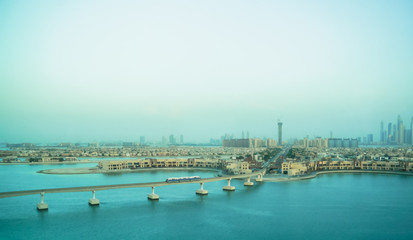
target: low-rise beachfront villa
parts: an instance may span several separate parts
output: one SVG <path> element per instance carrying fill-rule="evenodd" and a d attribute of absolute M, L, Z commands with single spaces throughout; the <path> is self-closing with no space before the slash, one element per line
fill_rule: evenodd
<path fill-rule="evenodd" d="M 353 170 L 376 171 L 381 171 L 404 172 L 413 172 L 413 162 L 389 161 L 361 161 L 356 160 L 352 161 L 317 161 L 309 162 L 311 161 L 303 162 L 282 162 L 282 173 L 291 176 L 296 176 L 306 174 L 310 172 L 317 171 L 326 171 L 333 170 L 337 171 L 344 170 Z"/>
<path fill-rule="evenodd" d="M 183 158 L 179 159 L 145 159 L 114 161 L 101 161 L 98 163 L 98 167 L 103 170 L 109 171 L 113 171 L 129 169 L 133 170 L 136 169 L 159 168 L 210 168 L 221 169 L 227 173 L 232 174 L 248 174 L 252 172 L 249 166 L 249 163 L 241 160 L 226 160 L 210 159 Z"/>

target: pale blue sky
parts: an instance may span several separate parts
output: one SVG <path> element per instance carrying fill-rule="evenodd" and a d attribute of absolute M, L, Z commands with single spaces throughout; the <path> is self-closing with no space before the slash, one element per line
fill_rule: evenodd
<path fill-rule="evenodd" d="M 413 1 L 155 1 L 2 1 L 0 3 L 0 141 L 17 142 L 86 141 L 114 140 L 137 141 L 142 134 L 149 140 L 158 141 L 164 136 L 184 134 L 186 141 L 207 141 L 229 132 L 239 136 L 242 130 L 250 130 L 251 136 L 276 138 L 276 119 L 284 121 L 284 137 L 328 136 L 331 130 L 336 137 L 358 137 L 371 133 L 378 134 L 380 120 L 395 122 L 399 113 L 407 126 L 413 114 L 413 103 L 411 94 L 413 89 Z"/>

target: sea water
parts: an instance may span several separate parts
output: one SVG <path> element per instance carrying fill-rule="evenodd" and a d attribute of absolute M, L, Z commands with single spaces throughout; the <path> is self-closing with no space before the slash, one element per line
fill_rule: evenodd
<path fill-rule="evenodd" d="M 200 188 L 200 184 L 187 184 L 157 187 L 154 192 L 160 196 L 160 201 L 147 200 L 147 194 L 152 192 L 150 188 L 138 188 L 97 191 L 96 196 L 100 201 L 100 206 L 92 207 L 88 205 L 88 199 L 92 197 L 91 192 L 45 194 L 45 201 L 49 206 L 49 211 L 36 211 L 36 205 L 40 200 L 40 195 L 33 195 L 0 199 L 0 239 L 197 239 L 387 239 L 413 239 L 413 177 L 407 176 L 372 174 L 332 174 L 319 176 L 315 179 L 291 182 L 268 182 L 256 183 L 251 187 L 245 187 L 242 180 L 232 180 L 230 184 L 236 187 L 235 192 L 226 192 L 221 189 L 228 181 L 205 183 L 203 188 L 210 192 L 207 196 L 196 195 L 195 191 Z M 216 176 L 217 172 L 201 171 L 149 171 L 134 173 L 109 174 L 51 175 L 35 173 L 39 170 L 51 168 L 76 167 L 91 167 L 96 164 L 79 165 L 18 165 L 0 166 L 1 179 L 0 184 L 0 192 L 48 188 L 114 184 L 144 182 L 163 181 L 169 177 L 191 176 L 198 175 L 203 178 Z"/>

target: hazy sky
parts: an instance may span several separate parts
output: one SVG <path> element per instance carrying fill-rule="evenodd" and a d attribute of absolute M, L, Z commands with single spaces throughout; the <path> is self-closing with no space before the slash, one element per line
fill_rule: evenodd
<path fill-rule="evenodd" d="M 89 141 L 114 140 L 137 141 L 142 134 L 149 140 L 158 141 L 164 136 L 184 134 L 186 141 L 206 141 L 228 133 L 240 136 L 242 130 L 249 131 L 251 136 L 276 138 L 276 123 L 279 118 L 284 124 L 284 138 L 315 136 L 328 137 L 331 130 L 335 137 L 356 137 L 374 133 L 377 139 L 381 120 L 395 122 L 399 113 L 408 127 L 413 115 L 413 1 L 221 1 L 12 1 L 2 0 L 0 7 L 0 141 L 15 142 Z"/>

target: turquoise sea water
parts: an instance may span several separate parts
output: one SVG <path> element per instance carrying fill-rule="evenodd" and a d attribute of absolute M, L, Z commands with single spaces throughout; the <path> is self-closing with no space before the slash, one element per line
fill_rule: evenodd
<path fill-rule="evenodd" d="M 356 174 L 336 174 L 334 175 L 323 175 L 311 180 L 279 183 L 257 183 L 252 187 L 244 187 L 242 181 L 231 181 L 236 188 L 236 192 L 223 192 L 222 187 L 227 181 L 207 183 L 203 187 L 209 191 L 208 196 L 197 196 L 194 191 L 199 188 L 199 184 L 176 185 L 156 188 L 156 193 L 160 195 L 160 201 L 151 201 L 146 198 L 151 189 L 144 188 L 97 191 L 96 196 L 102 204 L 97 207 L 91 207 L 86 204 L 92 193 L 77 193 L 45 194 L 45 200 L 49 205 L 49 211 L 39 212 L 35 208 L 41 197 L 37 195 L 0 199 L 0 239 L 174 239 L 363 239 L 413 239 L 413 177 L 392 175 Z M 217 172 L 193 171 L 154 171 L 124 174 L 54 175 L 37 174 L 36 171 L 49 168 L 70 167 L 86 167 L 90 165 L 73 165 L 34 166 L 22 165 L 0 166 L 1 179 L 0 184 L 0 192 L 46 188 L 157 181 L 162 181 L 169 177 L 199 175 L 204 178 L 215 176 Z"/>

